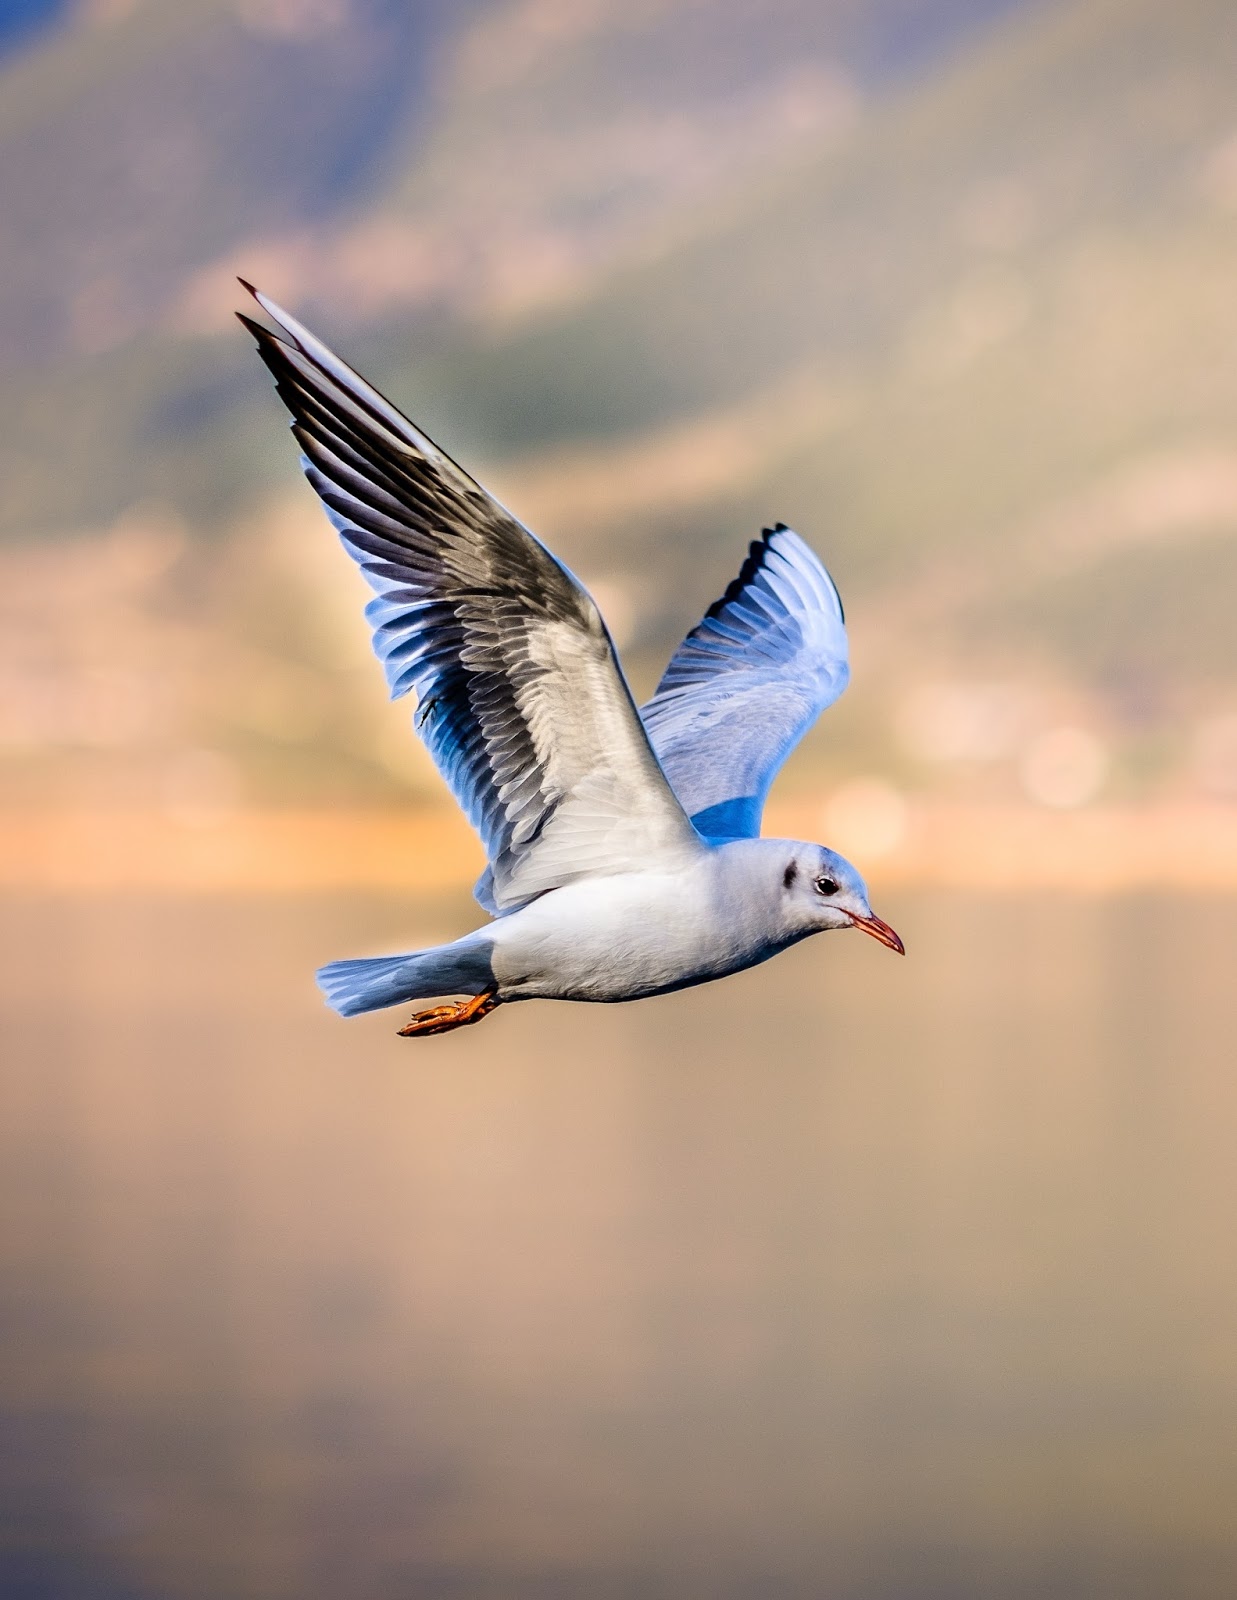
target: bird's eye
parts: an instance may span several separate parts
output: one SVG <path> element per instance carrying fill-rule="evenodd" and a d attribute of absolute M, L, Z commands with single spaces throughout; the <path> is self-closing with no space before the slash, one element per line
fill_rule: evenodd
<path fill-rule="evenodd" d="M 820 876 L 815 881 L 815 888 L 821 895 L 826 897 L 835 895 L 839 889 L 837 882 L 826 876 Z"/>

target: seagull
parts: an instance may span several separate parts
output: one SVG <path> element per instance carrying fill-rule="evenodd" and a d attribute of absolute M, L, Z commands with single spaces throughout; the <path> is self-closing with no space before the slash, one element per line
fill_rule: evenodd
<path fill-rule="evenodd" d="M 805 542 L 781 522 L 752 543 L 737 577 L 678 646 L 652 698 L 637 710 L 606 623 L 588 590 L 535 536 L 412 422 L 280 306 L 240 279 L 280 332 L 239 313 L 290 414 L 304 473 L 375 595 L 365 609 L 392 698 L 415 693 L 415 728 L 483 843 L 488 862 L 474 895 L 492 921 L 453 943 L 396 955 L 333 962 L 316 974 L 327 1003 L 342 1017 L 454 995 L 457 999 L 414 1012 L 401 1037 L 432 1037 L 480 1021 L 501 1004 L 532 999 L 620 1002 L 666 993 L 743 971 L 820 931 L 858 928 L 899 954 L 905 950 L 895 930 L 872 912 L 863 878 L 846 859 L 822 845 L 759 836 L 765 797 L 786 756 L 849 681 L 848 650 L 842 601 L 827 571 Z"/>

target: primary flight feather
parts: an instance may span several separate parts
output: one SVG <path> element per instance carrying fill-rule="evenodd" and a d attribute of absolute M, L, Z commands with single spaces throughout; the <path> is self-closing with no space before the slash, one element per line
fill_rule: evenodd
<path fill-rule="evenodd" d="M 466 997 L 416 1014 L 401 1033 L 419 1037 L 475 1022 L 504 1001 L 537 998 L 619 1001 L 664 992 L 739 971 L 820 930 L 858 926 L 899 952 L 902 942 L 870 909 L 861 877 L 843 858 L 821 846 L 758 837 L 768 787 L 791 749 L 848 682 L 847 645 L 841 601 L 824 567 L 797 534 L 780 524 L 753 544 L 739 576 L 677 649 L 652 699 L 637 711 L 602 616 L 585 588 L 527 529 L 381 395 L 279 306 L 245 284 L 282 332 L 243 317 L 290 413 L 306 476 L 373 591 L 366 613 L 393 697 L 416 693 L 415 727 L 483 842 L 489 864 L 475 893 L 496 920 L 453 944 L 402 955 L 332 963 L 317 974 L 329 1003 L 344 1016 L 432 997 Z"/>

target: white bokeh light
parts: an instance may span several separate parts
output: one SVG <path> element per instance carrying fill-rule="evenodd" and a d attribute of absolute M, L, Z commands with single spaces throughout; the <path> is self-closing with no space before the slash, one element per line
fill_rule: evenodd
<path fill-rule="evenodd" d="M 1025 792 L 1036 803 L 1053 808 L 1066 809 L 1085 805 L 1099 792 L 1108 771 L 1108 758 L 1104 747 L 1094 735 L 1079 727 L 1063 726 L 1042 732 L 1027 745 L 1020 763 L 1020 774 Z"/>
<path fill-rule="evenodd" d="M 861 778 L 848 783 L 835 792 L 822 808 L 821 823 L 827 844 L 844 854 L 870 859 L 883 857 L 895 851 L 906 837 L 908 822 L 907 804 L 899 791 L 883 779 Z"/>

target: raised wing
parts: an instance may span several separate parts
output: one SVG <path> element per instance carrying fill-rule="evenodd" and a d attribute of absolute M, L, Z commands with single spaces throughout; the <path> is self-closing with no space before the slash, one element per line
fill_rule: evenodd
<path fill-rule="evenodd" d="M 842 693 L 849 679 L 847 639 L 841 600 L 830 576 L 802 538 L 780 523 L 753 542 L 740 573 L 680 645 L 641 715 L 661 765 L 698 832 L 712 840 L 758 836 L 766 793 L 787 755 L 824 709 Z"/>
<path fill-rule="evenodd" d="M 387 401 L 277 305 L 251 290 L 288 338 L 243 317 L 290 413 L 307 477 L 377 596 L 365 609 L 394 699 L 415 690 L 417 730 L 483 841 L 491 865 L 478 891 L 488 910 L 507 911 L 575 878 L 645 866 L 657 857 L 702 847 L 650 749 L 600 613 L 583 587 L 529 532 Z"/>

